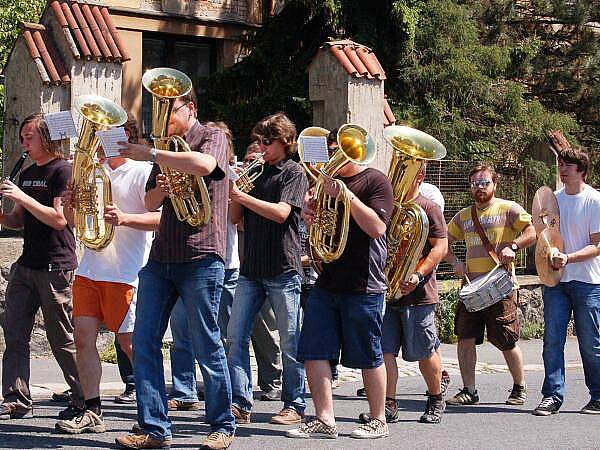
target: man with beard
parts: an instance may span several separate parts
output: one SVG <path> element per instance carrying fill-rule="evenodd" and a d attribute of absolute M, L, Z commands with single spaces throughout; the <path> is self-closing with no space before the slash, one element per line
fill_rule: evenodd
<path fill-rule="evenodd" d="M 485 328 L 488 340 L 502 352 L 512 376 L 514 384 L 506 403 L 513 405 L 523 405 L 526 399 L 526 388 L 524 379 L 522 353 L 517 343 L 520 330 L 517 314 L 517 291 L 513 290 L 507 297 L 484 309 L 469 313 L 462 302 L 458 302 L 455 320 L 455 333 L 459 339 L 457 350 L 460 369 L 464 388 L 446 403 L 450 405 L 472 405 L 478 402 L 479 398 L 475 385 L 476 344 L 482 344 Z M 533 244 L 536 239 L 535 230 L 531 223 L 531 216 L 517 203 L 495 197 L 498 177 L 492 166 L 481 164 L 474 167 L 469 174 L 470 185 L 477 217 L 484 232 L 502 265 L 514 264 L 516 252 Z M 463 209 L 455 215 L 448 225 L 449 246 L 446 261 L 452 264 L 455 273 L 463 279 L 466 275 L 470 280 L 490 272 L 496 265 L 478 233 L 472 215 L 472 206 Z M 452 243 L 463 239 L 466 246 L 466 264 L 458 260 L 452 250 Z"/>

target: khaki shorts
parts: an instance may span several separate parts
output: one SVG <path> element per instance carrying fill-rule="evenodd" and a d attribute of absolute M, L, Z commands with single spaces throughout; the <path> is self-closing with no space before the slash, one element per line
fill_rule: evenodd
<path fill-rule="evenodd" d="M 73 284 L 73 317 L 79 317 L 83 316 L 96 318 L 103 322 L 110 331 L 117 333 L 124 333 L 133 332 L 135 308 L 135 287 L 124 283 L 101 281 L 96 281 L 77 275 Z"/>
<path fill-rule="evenodd" d="M 487 328 L 487 337 L 490 342 L 499 349 L 503 351 L 513 349 L 520 336 L 520 327 L 517 314 L 517 294 L 514 290 L 508 297 L 482 310 L 475 312 L 468 312 L 462 302 L 458 300 L 455 314 L 454 331 L 459 338 L 466 339 L 475 338 L 477 344 L 483 343 L 484 331 Z"/>

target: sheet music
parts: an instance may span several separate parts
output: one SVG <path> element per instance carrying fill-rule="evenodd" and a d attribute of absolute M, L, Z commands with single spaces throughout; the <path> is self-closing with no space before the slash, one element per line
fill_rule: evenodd
<path fill-rule="evenodd" d="M 307 162 L 313 163 L 325 163 L 329 161 L 328 153 L 327 140 L 325 136 L 304 136 L 299 138 L 299 143 L 302 147 L 302 159 Z"/>
<path fill-rule="evenodd" d="M 61 111 L 59 112 L 44 114 L 44 118 L 48 126 L 51 140 L 54 141 L 65 139 L 72 137 L 77 137 L 78 135 L 72 115 L 70 111 Z"/>
<path fill-rule="evenodd" d="M 232 166 L 228 165 L 228 179 L 231 181 L 236 181 L 240 178 L 239 176 L 234 170 Z"/>
<path fill-rule="evenodd" d="M 121 146 L 116 143 L 119 142 L 127 142 L 128 140 L 127 136 L 125 132 L 124 127 L 117 127 L 106 130 L 100 130 L 95 133 L 100 139 L 102 147 L 107 158 L 120 157 L 120 150 Z"/>

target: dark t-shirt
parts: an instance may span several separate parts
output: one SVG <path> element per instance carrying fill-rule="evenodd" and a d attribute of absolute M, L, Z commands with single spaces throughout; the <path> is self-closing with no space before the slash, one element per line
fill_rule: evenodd
<path fill-rule="evenodd" d="M 430 275 L 426 276 L 423 284 L 421 284 L 411 293 L 399 300 L 398 304 L 402 306 L 436 304 L 439 300 L 435 268 Z M 429 227 L 428 238 L 447 238 L 447 226 L 442 212 L 439 206 L 434 202 L 426 198 L 421 194 L 413 201 L 425 211 L 429 222 Z M 421 258 L 426 257 L 432 249 L 429 239 L 424 246 Z"/>
<path fill-rule="evenodd" d="M 291 206 L 291 211 L 287 219 L 281 225 L 244 207 L 244 224 L 245 228 L 242 264 L 240 270 L 241 274 L 252 279 L 272 278 L 283 273 L 294 271 L 301 274 L 301 247 L 299 233 L 300 211 L 304 196 L 308 188 L 308 182 L 303 168 L 297 163 L 289 159 L 285 159 L 274 165 L 265 165 L 263 173 L 254 183 L 255 187 L 250 193 L 254 198 L 274 203 L 285 202 Z"/>
<path fill-rule="evenodd" d="M 57 270 L 74 270 L 77 266 L 77 261 L 75 253 L 75 240 L 72 228 L 68 225 L 62 230 L 56 230 L 40 221 L 24 208 L 24 235 L 23 252 L 17 263 L 32 269 Z M 33 198 L 44 206 L 53 207 L 55 198 L 60 197 L 67 188 L 67 184 L 71 177 L 71 165 L 63 159 L 55 159 L 44 165 L 40 166 L 33 164 L 22 172 L 19 179 L 19 185 L 23 192 Z"/>
<path fill-rule="evenodd" d="M 212 211 L 210 222 L 202 227 L 194 227 L 185 222 L 178 220 L 169 196 L 164 201 L 159 229 L 152 244 L 149 259 L 165 263 L 177 263 L 198 260 L 209 254 L 216 254 L 225 261 L 227 216 L 229 185 L 224 171 L 227 170 L 227 142 L 225 134 L 219 129 L 206 127 L 196 122 L 186 134 L 185 139 L 191 150 L 212 155 L 216 159 L 217 165 L 215 169 L 210 175 L 203 177 L 208 189 Z M 155 164 L 146 185 L 146 191 L 156 187 L 156 176 L 161 172 L 159 166 Z"/>
<path fill-rule="evenodd" d="M 317 287 L 340 293 L 384 293 L 388 287 L 384 271 L 387 255 L 386 234 L 376 239 L 372 239 L 362 230 L 351 216 L 350 220 L 348 237 L 345 250 L 339 259 L 328 264 L 323 264 L 323 271 L 316 283 Z M 339 177 L 354 194 L 366 205 L 375 211 L 383 222 L 387 224 L 390 218 L 393 206 L 393 193 L 391 184 L 386 176 L 377 169 L 369 168 L 351 177 Z"/>

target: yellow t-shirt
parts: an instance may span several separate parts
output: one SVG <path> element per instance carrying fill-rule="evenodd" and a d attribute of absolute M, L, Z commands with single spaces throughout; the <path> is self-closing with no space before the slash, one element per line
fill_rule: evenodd
<path fill-rule="evenodd" d="M 531 216 L 519 205 L 512 201 L 496 198 L 492 204 L 483 210 L 477 209 L 477 215 L 485 233 L 498 255 L 505 245 L 514 241 L 531 222 Z M 470 206 L 458 212 L 451 220 L 448 225 L 448 236 L 455 241 L 465 240 L 466 250 L 466 256 L 467 274 L 471 280 L 488 272 L 495 267 L 495 263 L 484 246 L 474 226 L 471 216 L 471 208 Z"/>

